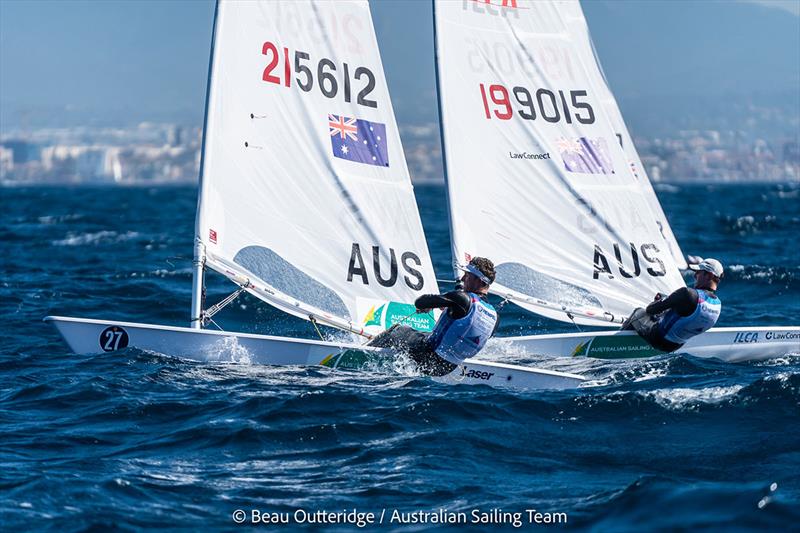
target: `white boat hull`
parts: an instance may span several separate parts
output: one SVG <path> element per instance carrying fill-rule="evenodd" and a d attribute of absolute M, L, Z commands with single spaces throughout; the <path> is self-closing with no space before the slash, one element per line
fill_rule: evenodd
<path fill-rule="evenodd" d="M 74 353 L 91 354 L 114 351 L 130 347 L 201 362 L 228 361 L 244 361 L 254 364 L 279 365 L 323 365 L 333 367 L 345 367 L 350 365 L 340 363 L 347 357 L 355 354 L 360 356 L 381 355 L 381 350 L 360 345 L 292 338 L 124 322 L 50 316 L 43 319 L 54 325 Z M 563 389 L 578 387 L 586 379 L 578 375 L 480 360 L 468 359 L 452 373 L 435 379 L 443 383 L 458 384 L 481 384 L 516 389 Z"/>
<path fill-rule="evenodd" d="M 605 359 L 625 359 L 651 357 L 665 353 L 653 348 L 633 331 L 610 330 L 610 331 L 524 336 L 492 339 L 486 348 L 489 353 L 500 348 L 504 351 L 516 354 L 560 357 L 581 356 Z M 702 358 L 714 358 L 729 362 L 758 361 L 800 353 L 800 326 L 781 327 L 738 327 L 714 328 L 692 339 L 676 352 Z"/>

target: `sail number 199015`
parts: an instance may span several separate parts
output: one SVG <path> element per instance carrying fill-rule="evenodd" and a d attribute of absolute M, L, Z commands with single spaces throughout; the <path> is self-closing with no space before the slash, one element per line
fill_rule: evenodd
<path fill-rule="evenodd" d="M 537 120 L 537 117 L 551 123 L 564 122 L 571 124 L 575 121 L 582 124 L 593 124 L 595 120 L 595 114 L 593 108 L 587 100 L 588 94 L 585 90 L 559 91 L 554 91 L 544 88 L 539 88 L 532 93 L 527 88 L 518 86 L 511 89 L 511 93 L 519 106 L 516 113 L 524 120 Z M 495 117 L 501 120 L 509 120 L 515 115 L 508 88 L 500 84 L 489 84 L 488 89 L 482 82 L 479 87 L 484 108 L 485 118 L 490 119 Z M 494 106 L 490 107 L 489 99 Z"/>

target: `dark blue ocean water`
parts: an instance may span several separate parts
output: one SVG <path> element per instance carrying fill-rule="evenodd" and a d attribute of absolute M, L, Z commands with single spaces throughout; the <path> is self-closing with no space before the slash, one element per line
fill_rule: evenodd
<path fill-rule="evenodd" d="M 538 365 L 586 373 L 597 386 L 567 392 L 510 392 L 484 387 L 452 387 L 414 376 L 308 368 L 257 367 L 244 364 L 199 364 L 135 350 L 87 357 L 71 355 L 55 331 L 40 320 L 49 313 L 186 326 L 190 302 L 191 258 L 196 190 L 191 188 L 44 188 L 0 190 L 0 230 L 3 236 L 0 283 L 0 529 L 66 531 L 151 528 L 238 529 L 231 516 L 236 510 L 289 513 L 290 528 L 298 528 L 293 513 L 353 510 L 381 513 L 446 510 L 473 518 L 473 510 L 519 512 L 527 529 L 526 509 L 567 514 L 567 528 L 602 531 L 794 529 L 800 522 L 800 356 L 745 365 L 677 356 L 638 361 L 527 360 Z M 800 290 L 800 187 L 770 186 L 663 186 L 658 193 L 685 252 L 720 258 L 729 268 L 720 292 L 725 308 L 720 325 L 796 325 Z M 310 337 L 316 335 L 309 325 L 245 297 L 218 316 L 226 329 Z M 415 189 L 439 277 L 449 277 L 450 254 L 443 188 L 424 186 Z M 500 334 L 570 331 L 571 327 L 530 315 L 508 304 Z M 471 525 L 382 524 L 365 530 L 465 529 Z M 233 286 L 213 274 L 209 279 L 209 301 L 225 296 Z M 325 529 L 351 530 L 356 526 L 328 525 Z"/>

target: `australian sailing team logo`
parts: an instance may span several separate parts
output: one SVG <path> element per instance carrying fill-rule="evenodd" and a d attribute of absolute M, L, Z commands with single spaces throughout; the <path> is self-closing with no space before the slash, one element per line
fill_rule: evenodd
<path fill-rule="evenodd" d="M 333 114 L 328 114 L 328 120 L 329 134 L 331 138 L 332 153 L 335 157 L 358 163 L 384 167 L 389 167 L 388 148 L 385 124 Z"/>
<path fill-rule="evenodd" d="M 432 310 L 427 313 L 417 313 L 414 305 L 406 303 L 389 301 L 381 304 L 371 306 L 365 315 L 362 323 L 365 329 L 372 327 L 382 330 L 397 324 L 405 325 L 424 332 L 432 331 L 436 321 Z"/>
<path fill-rule="evenodd" d="M 651 357 L 665 353 L 652 347 L 643 339 L 637 335 L 609 335 L 607 336 L 597 336 L 579 344 L 573 351 L 572 356 L 577 357 L 583 356 L 604 359 L 621 359 Z"/>

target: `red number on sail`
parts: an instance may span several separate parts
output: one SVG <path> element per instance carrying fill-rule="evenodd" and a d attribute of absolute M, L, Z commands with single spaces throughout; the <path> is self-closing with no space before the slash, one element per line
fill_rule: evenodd
<path fill-rule="evenodd" d="M 270 74 L 277 65 L 279 60 L 278 52 L 276 46 L 270 42 L 265 42 L 262 47 L 262 55 L 269 55 L 268 52 L 272 52 L 272 59 L 263 72 L 262 79 L 267 82 L 279 84 L 280 80 L 278 76 L 274 76 Z"/>

